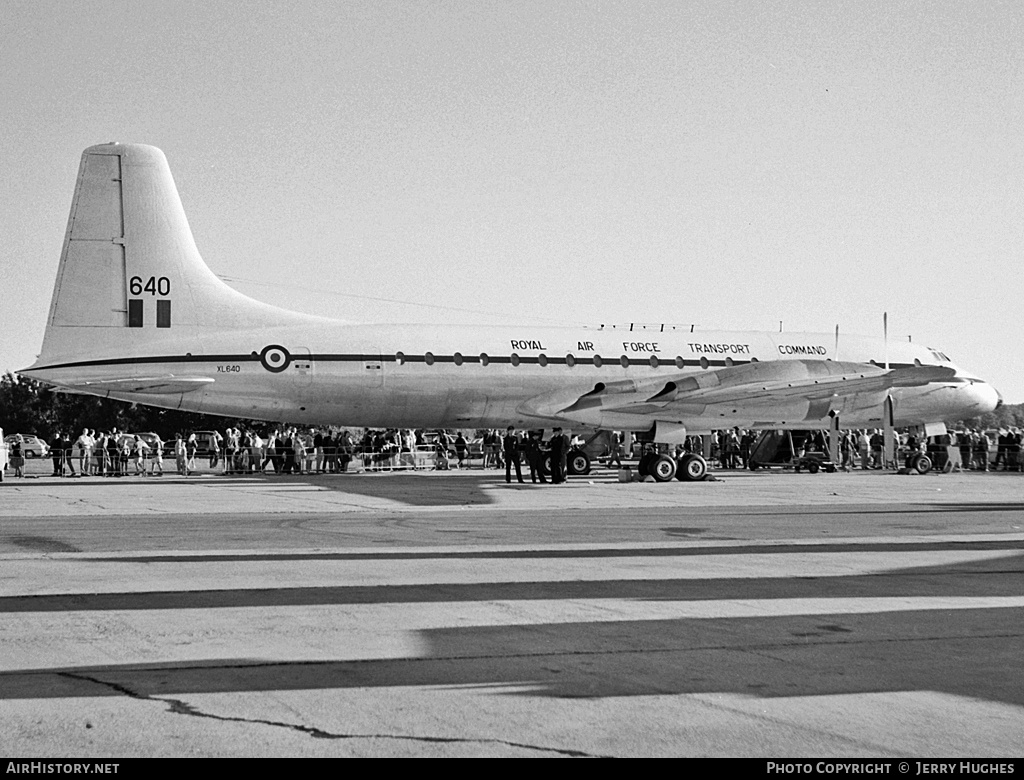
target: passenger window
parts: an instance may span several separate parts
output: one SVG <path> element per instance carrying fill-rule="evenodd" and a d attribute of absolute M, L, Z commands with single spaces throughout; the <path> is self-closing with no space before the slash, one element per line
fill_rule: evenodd
<path fill-rule="evenodd" d="M 548 360 L 545 354 L 541 353 L 538 357 L 538 362 L 541 367 L 546 367 L 548 363 Z"/>
<path fill-rule="evenodd" d="M 461 353 L 456 352 L 453 357 L 453 362 L 454 360 L 455 365 L 460 366 L 463 364 L 463 357 Z"/>
<path fill-rule="evenodd" d="M 595 367 L 600 368 L 603 362 L 601 356 L 595 354 L 593 358 L 593 363 Z"/>
<path fill-rule="evenodd" d="M 428 365 L 433 365 L 434 361 L 434 355 L 430 352 L 426 352 L 424 358 L 424 362 Z"/>
<path fill-rule="evenodd" d="M 566 355 L 566 363 L 567 367 L 574 367 L 576 363 L 575 357 L 571 354 Z"/>
<path fill-rule="evenodd" d="M 629 358 L 625 355 L 620 356 L 620 365 L 624 368 L 629 368 Z"/>
<path fill-rule="evenodd" d="M 513 353 L 510 359 L 511 365 L 515 366 L 519 366 L 520 362 L 519 354 Z"/>
<path fill-rule="evenodd" d="M 683 369 L 685 365 L 685 360 L 680 356 L 675 357 L 675 365 L 677 369 Z"/>
<path fill-rule="evenodd" d="M 650 356 L 650 364 L 652 368 L 659 368 L 659 358 L 655 355 Z"/>
<path fill-rule="evenodd" d="M 709 363 L 708 359 L 704 356 L 703 355 L 700 359 L 700 365 L 702 369 L 706 369 L 709 367 Z"/>
<path fill-rule="evenodd" d="M 481 353 L 480 358 L 480 362 L 482 366 L 487 366 L 489 363 L 489 356 L 485 353 Z"/>
<path fill-rule="evenodd" d="M 395 356 L 396 362 L 400 365 L 404 365 L 405 361 L 405 356 L 403 352 L 397 352 Z"/>

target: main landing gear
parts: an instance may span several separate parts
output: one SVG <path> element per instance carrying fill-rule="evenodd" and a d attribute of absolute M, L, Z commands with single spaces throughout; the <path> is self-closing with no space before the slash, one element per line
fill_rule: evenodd
<path fill-rule="evenodd" d="M 667 454 L 647 453 L 642 456 L 637 467 L 638 474 L 642 477 L 651 476 L 658 482 L 668 482 L 675 478 L 681 481 L 699 481 L 704 479 L 708 472 L 707 462 L 699 455 L 689 453 L 682 455 L 677 461 Z"/>

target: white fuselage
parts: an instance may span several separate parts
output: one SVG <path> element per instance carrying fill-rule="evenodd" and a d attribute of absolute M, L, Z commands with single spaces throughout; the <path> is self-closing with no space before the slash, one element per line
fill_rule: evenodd
<path fill-rule="evenodd" d="M 668 381 L 686 375 L 755 361 L 794 360 L 839 360 L 890 366 L 951 365 L 927 347 L 852 336 L 836 337 L 824 334 L 698 331 L 687 328 L 591 328 L 350 325 L 312 317 L 308 323 L 252 330 L 222 331 L 152 342 L 149 354 L 36 365 L 28 374 L 60 385 L 75 386 L 110 375 L 146 377 L 155 374 L 213 379 L 197 389 L 169 394 L 104 392 L 112 398 L 228 416 L 321 425 L 466 428 L 565 424 L 582 428 L 650 429 L 653 418 L 605 410 L 590 414 L 560 413 L 599 383 Z M 896 426 L 973 417 L 994 407 L 997 396 L 994 388 L 959 371 L 955 381 L 891 390 Z M 820 407 L 812 412 L 804 402 L 735 411 L 719 405 L 668 416 L 694 433 L 728 427 L 805 428 L 828 425 Z M 876 398 L 850 402 L 835 406 L 844 428 L 880 426 L 883 413 Z"/>

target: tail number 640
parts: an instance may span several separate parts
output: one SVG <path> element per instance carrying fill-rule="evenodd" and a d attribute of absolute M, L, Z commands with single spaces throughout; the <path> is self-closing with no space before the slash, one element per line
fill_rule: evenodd
<path fill-rule="evenodd" d="M 144 283 L 142 277 L 134 276 L 129 281 L 129 290 L 132 295 L 140 295 L 145 292 L 154 295 L 167 296 L 170 294 L 171 284 L 169 278 L 165 277 L 150 277 Z"/>

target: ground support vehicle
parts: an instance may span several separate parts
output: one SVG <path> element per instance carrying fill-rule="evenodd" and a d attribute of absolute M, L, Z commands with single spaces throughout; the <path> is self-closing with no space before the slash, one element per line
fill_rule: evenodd
<path fill-rule="evenodd" d="M 926 474 L 932 470 L 934 463 L 932 457 L 924 452 L 916 451 L 907 451 L 904 462 L 907 471 L 922 474 Z"/>
<path fill-rule="evenodd" d="M 747 466 L 751 470 L 774 467 L 791 468 L 798 472 L 804 469 L 813 474 L 823 470 L 830 473 L 836 471 L 837 465 L 831 459 L 830 454 L 819 449 L 806 449 L 820 432 L 816 431 L 786 430 L 767 430 L 760 435 L 752 448 Z"/>
<path fill-rule="evenodd" d="M 805 468 L 809 473 L 814 474 L 823 469 L 826 473 L 834 473 L 837 468 L 835 464 L 827 453 L 814 451 L 805 453 L 803 456 L 798 457 L 793 461 L 794 471 L 798 473 Z"/>
<path fill-rule="evenodd" d="M 580 476 L 590 474 L 592 466 L 590 456 L 582 449 L 578 447 L 572 447 L 567 454 L 566 463 L 566 470 L 568 475 L 573 476 Z M 542 463 L 545 474 L 551 474 L 551 460 L 550 453 L 546 444 L 542 447 L 543 459 Z"/>

